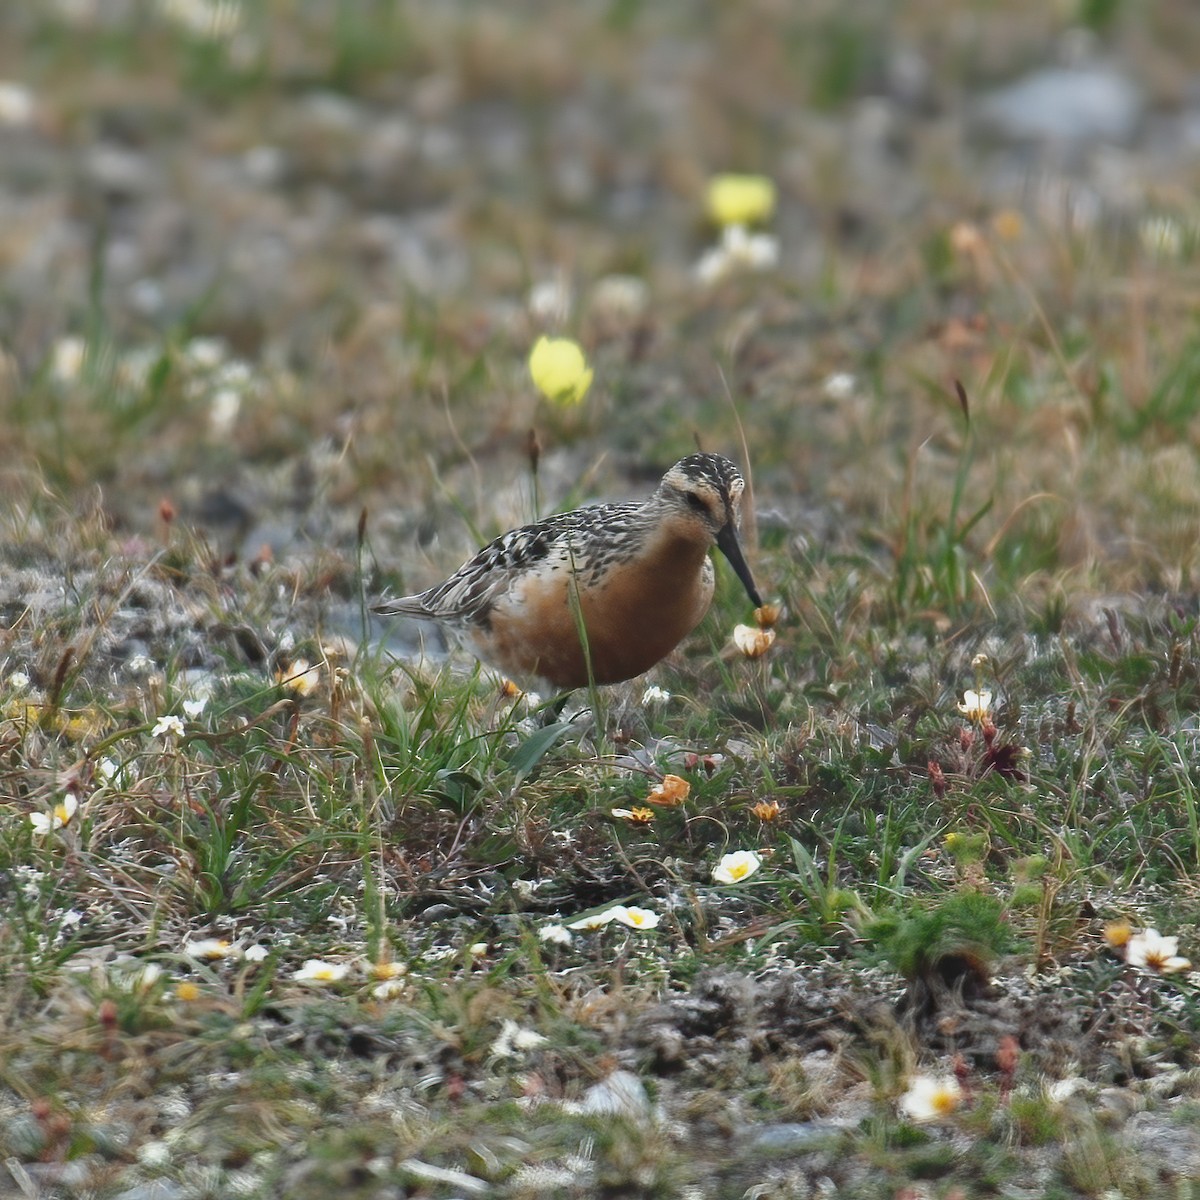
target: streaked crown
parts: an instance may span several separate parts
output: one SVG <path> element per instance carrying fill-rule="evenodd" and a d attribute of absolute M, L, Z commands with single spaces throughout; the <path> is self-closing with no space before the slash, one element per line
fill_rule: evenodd
<path fill-rule="evenodd" d="M 745 487 L 743 478 L 734 463 L 720 454 L 696 453 L 683 458 L 666 472 L 658 489 L 661 496 L 703 517 L 714 533 L 729 525 L 736 528 L 739 522 L 741 497 Z"/>

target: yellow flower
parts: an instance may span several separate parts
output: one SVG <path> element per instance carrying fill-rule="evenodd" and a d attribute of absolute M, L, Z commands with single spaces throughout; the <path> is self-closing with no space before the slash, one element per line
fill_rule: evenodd
<path fill-rule="evenodd" d="M 1024 219 L 1020 213 L 1012 209 L 1002 209 L 992 217 L 992 228 L 1003 240 L 1014 241 L 1021 237 L 1024 231 Z"/>
<path fill-rule="evenodd" d="M 288 668 L 281 668 L 275 672 L 274 680 L 276 684 L 302 698 L 310 696 L 317 690 L 320 680 L 320 667 L 309 663 L 306 659 L 298 658 Z"/>
<path fill-rule="evenodd" d="M 952 1076 L 939 1079 L 927 1076 L 918 1076 L 912 1080 L 907 1092 L 900 1098 L 898 1105 L 902 1113 L 912 1120 L 922 1122 L 934 1120 L 951 1115 L 959 1106 L 962 1100 L 962 1091 L 957 1081 Z"/>
<path fill-rule="evenodd" d="M 379 961 L 372 964 L 370 970 L 373 977 L 380 980 L 391 980 L 399 978 L 407 974 L 408 969 L 406 964 L 393 961 Z"/>
<path fill-rule="evenodd" d="M 177 999 L 184 1002 L 192 1002 L 200 998 L 201 992 L 199 986 L 193 982 L 187 981 L 182 981 L 176 985 L 174 993 Z"/>
<path fill-rule="evenodd" d="M 781 813 L 781 807 L 777 799 L 759 801 L 751 807 L 750 812 L 764 822 L 772 822 L 778 819 Z"/>
<path fill-rule="evenodd" d="M 982 723 L 988 713 L 992 699 L 992 692 L 988 690 L 977 691 L 970 689 L 966 689 L 963 694 L 963 700 L 958 703 L 958 710 L 971 721 L 977 723 Z"/>
<path fill-rule="evenodd" d="M 776 190 L 774 182 L 764 175 L 721 174 L 710 180 L 706 194 L 706 205 L 709 216 L 717 224 L 722 226 L 755 224 L 768 221 L 773 214 L 776 203 Z"/>
<path fill-rule="evenodd" d="M 1114 920 L 1106 923 L 1103 930 L 1103 935 L 1108 945 L 1114 949 L 1120 950 L 1127 946 L 1132 936 L 1132 928 L 1129 922 L 1124 920 Z"/>
<path fill-rule="evenodd" d="M 583 400 L 592 382 L 593 374 L 580 345 L 572 339 L 541 336 L 535 344 L 529 356 L 529 368 L 532 379 L 541 393 L 552 402 L 565 406 L 577 405 Z"/>
<path fill-rule="evenodd" d="M 737 851 L 724 855 L 713 870 L 713 880 L 718 883 L 728 884 L 739 883 L 753 875 L 760 867 L 762 863 L 761 855 L 753 851 Z"/>
<path fill-rule="evenodd" d="M 755 658 L 763 656 L 769 649 L 775 640 L 776 635 L 774 630 L 769 628 L 761 628 L 740 624 L 734 627 L 732 638 L 734 644 L 743 655 L 749 658 Z"/>
<path fill-rule="evenodd" d="M 660 783 L 651 789 L 646 799 L 649 804 L 664 806 L 673 806 L 683 803 L 687 798 L 690 792 L 690 783 L 681 777 L 673 774 L 666 774 Z"/>

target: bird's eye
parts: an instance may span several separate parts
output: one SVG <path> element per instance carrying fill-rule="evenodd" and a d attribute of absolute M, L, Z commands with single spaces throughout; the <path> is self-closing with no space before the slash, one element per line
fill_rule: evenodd
<path fill-rule="evenodd" d="M 698 512 L 706 516 L 709 516 L 709 509 L 707 505 L 701 497 L 694 493 L 686 493 L 686 499 L 689 506 Z"/>

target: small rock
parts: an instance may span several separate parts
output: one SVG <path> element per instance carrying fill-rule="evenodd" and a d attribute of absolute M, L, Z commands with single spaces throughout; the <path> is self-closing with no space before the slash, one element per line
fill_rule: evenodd
<path fill-rule="evenodd" d="M 134 1186 L 117 1194 L 113 1200 L 175 1200 L 183 1194 L 183 1188 L 178 1184 L 166 1179 L 155 1179 Z"/>
<path fill-rule="evenodd" d="M 1039 70 L 982 98 L 978 110 L 979 118 L 1001 136 L 1020 141 L 1083 142 L 1130 142 L 1137 130 L 1145 106 L 1140 90 L 1120 73 L 1104 67 L 1076 69 L 1056 67 Z"/>
<path fill-rule="evenodd" d="M 837 1128 L 821 1122 L 802 1122 L 798 1123 L 784 1123 L 750 1128 L 743 1132 L 746 1146 L 751 1152 L 764 1152 L 774 1154 L 797 1153 L 825 1146 L 830 1138 L 840 1132 Z"/>

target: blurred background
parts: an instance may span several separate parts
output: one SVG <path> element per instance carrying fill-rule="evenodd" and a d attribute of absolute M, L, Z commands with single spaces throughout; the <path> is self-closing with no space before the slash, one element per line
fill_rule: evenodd
<path fill-rule="evenodd" d="M 537 430 L 546 503 L 640 493 L 695 442 L 752 463 L 764 529 L 801 530 L 811 543 L 896 555 L 957 512 L 983 510 L 963 539 L 1003 586 L 1048 573 L 1111 585 L 1185 587 L 1195 566 L 1200 345 L 1196 329 L 1197 174 L 1200 167 L 1200 9 L 1188 0 L 1010 0 L 1006 3 L 783 2 L 323 3 L 298 0 L 17 0 L 0 10 L 0 402 L 5 442 L 3 492 L 13 506 L 50 496 L 127 535 L 146 536 L 176 513 L 238 556 L 307 554 L 316 544 L 351 549 L 361 509 L 386 555 L 424 554 L 443 530 L 453 545 L 430 553 L 446 568 L 476 539 L 531 515 L 529 430 Z M 769 177 L 777 195 L 761 260 L 701 265 L 723 243 L 704 199 L 711 177 L 730 170 Z M 531 343 L 547 330 L 579 339 L 597 374 L 585 403 L 562 409 L 537 396 L 525 366 Z"/>

